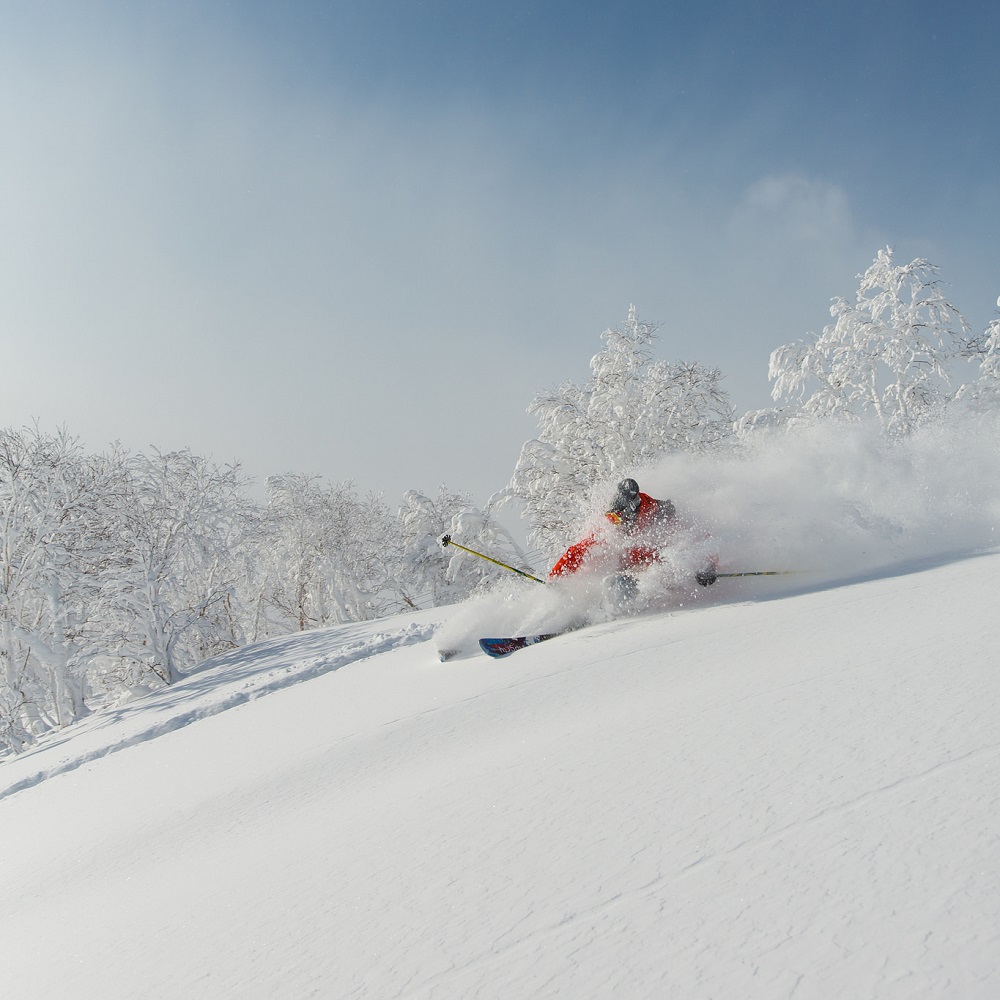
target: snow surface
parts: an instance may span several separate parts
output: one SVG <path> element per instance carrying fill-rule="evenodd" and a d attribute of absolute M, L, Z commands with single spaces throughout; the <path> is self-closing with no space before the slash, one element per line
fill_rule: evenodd
<path fill-rule="evenodd" d="M 444 609 L 291 636 L 213 660 L 173 688 L 91 718 L 0 766 L 0 828 L 3 832 L 0 939 L 3 996 L 35 998 L 655 998 L 992 998 L 1000 995 L 1000 694 L 996 593 L 1000 553 L 895 569 L 840 583 L 721 581 L 700 604 L 592 626 L 497 661 L 475 654 L 439 663 L 434 632 L 468 616 L 468 608 Z"/>

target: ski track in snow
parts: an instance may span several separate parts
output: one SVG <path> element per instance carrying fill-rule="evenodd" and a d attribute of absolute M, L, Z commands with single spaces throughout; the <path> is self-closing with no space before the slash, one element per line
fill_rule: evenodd
<path fill-rule="evenodd" d="M 62 732 L 51 734 L 25 754 L 7 760 L 0 776 L 30 764 L 35 757 L 49 755 L 63 744 L 71 751 L 55 764 L 44 766 L 0 789 L 0 800 L 62 773 L 66 773 L 90 762 L 162 736 L 286 688 L 332 672 L 347 665 L 430 639 L 435 626 L 414 623 L 398 629 L 349 637 L 370 627 L 372 623 L 302 633 L 298 641 L 284 637 L 254 645 L 250 650 L 241 649 L 212 658 L 173 685 L 127 705 L 101 711 Z M 113 736 L 109 742 L 100 741 L 86 749 L 79 747 L 91 732 L 99 736 L 107 729 Z M 343 632 L 347 641 L 330 653 L 331 635 Z M 117 727 L 134 728 L 127 736 L 113 737 Z M 195 704 L 189 709 L 182 707 L 189 700 Z"/>

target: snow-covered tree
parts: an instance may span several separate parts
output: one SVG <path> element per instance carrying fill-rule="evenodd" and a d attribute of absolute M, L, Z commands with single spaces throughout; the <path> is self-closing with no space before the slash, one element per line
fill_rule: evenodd
<path fill-rule="evenodd" d="M 448 534 L 457 542 L 520 569 L 526 569 L 525 555 L 510 534 L 494 517 L 490 508 L 484 512 L 475 507 L 469 498 L 441 487 L 436 497 L 430 498 L 415 491 L 405 493 L 398 515 L 402 540 L 403 557 L 400 569 L 399 588 L 409 604 L 416 606 L 418 602 L 438 606 L 467 598 L 479 586 L 507 571 L 454 547 L 441 547 L 441 535 Z"/>
<path fill-rule="evenodd" d="M 439 543 L 439 538 L 450 529 L 452 517 L 458 512 L 471 507 L 470 497 L 449 491 L 442 485 L 435 497 L 429 497 L 415 490 L 406 491 L 397 515 L 401 537 L 401 569 L 399 586 L 405 602 L 417 608 L 425 603 L 430 606 L 439 606 L 462 599 L 469 593 L 470 588 L 463 588 L 461 582 L 449 578 L 448 572 L 450 556 Z"/>
<path fill-rule="evenodd" d="M 233 554 L 244 532 L 245 495 L 243 478 L 236 466 L 219 467 L 187 451 L 122 457 L 120 487 L 107 498 L 107 517 L 115 537 L 117 561 L 106 575 L 102 592 L 106 624 L 103 638 L 116 657 L 121 682 L 128 686 L 155 680 L 170 684 L 180 676 L 182 668 L 243 641 L 231 604 L 238 579 Z"/>
<path fill-rule="evenodd" d="M 894 264 L 892 248 L 884 248 L 863 275 L 853 303 L 837 296 L 829 309 L 835 321 L 810 343 L 799 342 L 778 348 L 769 359 L 773 399 L 790 403 L 786 416 L 859 418 L 863 413 L 873 413 L 889 436 L 906 435 L 950 399 L 950 375 L 953 362 L 969 350 L 968 326 L 959 312 L 940 292 L 937 267 L 920 258 L 900 267 Z"/>
<path fill-rule="evenodd" d="M 433 501 L 411 492 L 395 517 L 377 494 L 360 498 L 351 482 L 327 486 L 309 476 L 287 475 L 270 479 L 266 506 L 249 501 L 246 482 L 237 466 L 219 467 L 186 451 L 135 456 L 118 447 L 93 456 L 65 432 L 46 434 L 36 429 L 0 431 L 0 752 L 22 750 L 44 732 L 65 725 L 128 692 L 171 683 L 201 660 L 249 641 L 324 624 L 374 618 L 420 602 L 434 604 L 461 599 L 499 569 L 477 559 L 460 560 L 440 548 L 438 538 L 446 532 L 513 565 L 524 567 L 523 553 L 489 511 L 479 512 L 466 497 L 442 489 Z"/>
<path fill-rule="evenodd" d="M 307 629 L 327 624 L 374 618 L 397 606 L 393 583 L 394 555 L 398 550 L 396 522 L 379 496 L 358 497 L 353 483 L 324 484 L 318 477 L 292 473 L 268 479 L 268 505 L 263 517 L 258 581 L 260 604 L 255 634 Z"/>
<path fill-rule="evenodd" d="M 549 549 L 564 543 L 585 510 L 589 494 L 597 484 L 648 465 L 670 452 L 698 452 L 714 449 L 731 438 L 734 415 L 718 370 L 687 362 L 671 363 L 653 358 L 652 349 L 657 327 L 637 320 L 635 306 L 630 306 L 626 323 L 603 333 L 604 348 L 590 361 L 591 377 L 583 387 L 569 381 L 555 390 L 538 395 L 528 408 L 540 424 L 538 436 L 524 445 L 505 497 L 517 496 L 525 503 L 525 515 L 532 523 L 531 542 Z"/>
<path fill-rule="evenodd" d="M 0 745 L 19 751 L 45 731 L 68 724 L 87 712 L 88 671 L 102 647 L 94 642 L 91 625 L 100 603 L 100 576 L 112 557 L 105 530 L 102 502 L 108 488 L 109 471 L 105 462 L 84 455 L 79 443 L 64 431 L 48 435 L 36 429 L 0 431 Z"/>
<path fill-rule="evenodd" d="M 532 573 L 525 554 L 512 536 L 493 514 L 494 508 L 491 503 L 483 511 L 471 506 L 454 514 L 447 532 L 454 541 L 523 572 Z M 448 577 L 458 585 L 460 593 L 464 596 L 499 578 L 510 576 L 510 571 L 451 546 L 449 550 Z"/>
<path fill-rule="evenodd" d="M 961 386 L 956 395 L 957 401 L 976 410 L 1000 413 L 1000 319 L 995 319 L 989 324 L 977 343 L 973 356 L 979 360 L 978 377 L 969 383 Z M 996 306 L 1000 309 L 1000 298 Z"/>

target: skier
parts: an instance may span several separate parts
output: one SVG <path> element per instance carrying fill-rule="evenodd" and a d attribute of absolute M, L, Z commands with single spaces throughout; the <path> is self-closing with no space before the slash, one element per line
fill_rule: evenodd
<path fill-rule="evenodd" d="M 678 528 L 675 506 L 671 500 L 658 500 L 641 491 L 635 479 L 625 478 L 619 484 L 609 510 L 604 515 L 610 527 L 602 527 L 568 548 L 554 565 L 549 575 L 550 580 L 569 576 L 588 566 L 604 568 L 611 562 L 617 573 L 609 582 L 610 595 L 619 603 L 626 603 L 636 596 L 638 589 L 636 578 L 630 571 L 647 569 L 660 560 L 660 548 Z M 713 556 L 695 576 L 696 582 L 705 587 L 715 584 L 717 577 L 717 559 Z M 612 561 L 617 554 L 617 565 Z"/>

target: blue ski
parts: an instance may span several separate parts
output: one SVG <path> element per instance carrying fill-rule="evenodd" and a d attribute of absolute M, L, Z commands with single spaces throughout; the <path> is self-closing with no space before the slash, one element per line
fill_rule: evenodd
<path fill-rule="evenodd" d="M 488 655 L 495 658 L 501 658 L 526 647 L 554 637 L 560 633 L 551 633 L 526 636 L 495 638 L 480 638 L 479 643 L 483 651 Z"/>

